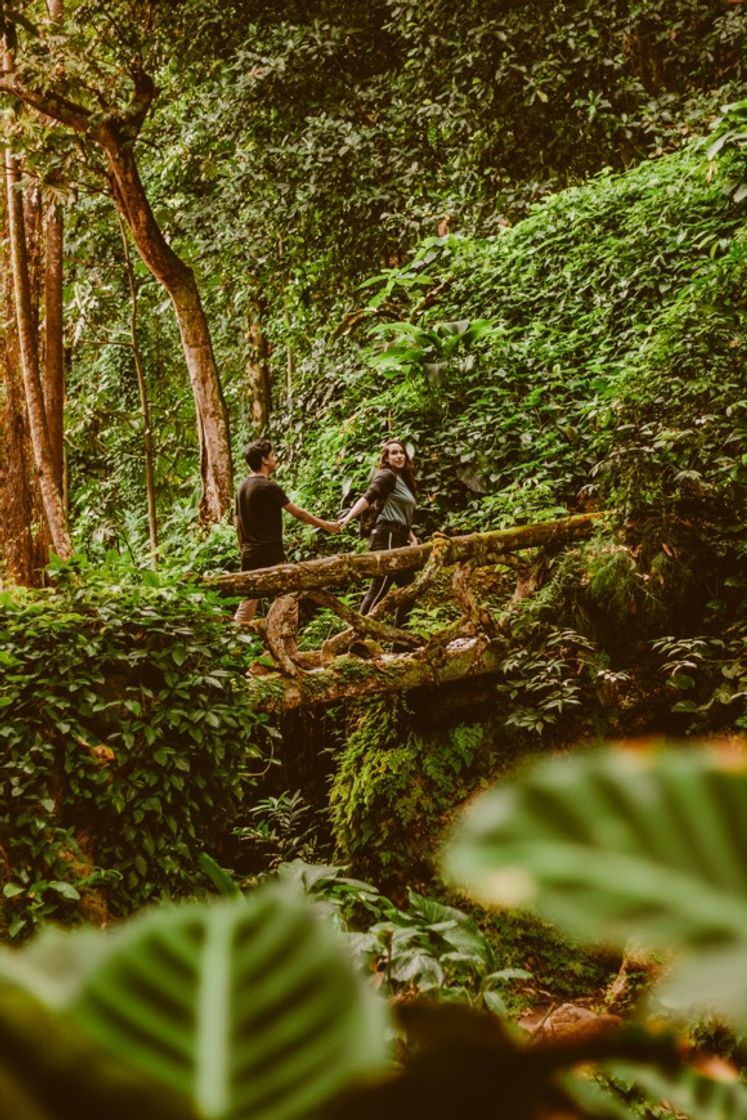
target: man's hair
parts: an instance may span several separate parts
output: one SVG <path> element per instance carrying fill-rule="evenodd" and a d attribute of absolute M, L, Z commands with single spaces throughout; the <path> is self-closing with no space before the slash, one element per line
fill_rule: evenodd
<path fill-rule="evenodd" d="M 263 439 L 253 442 L 247 446 L 244 453 L 244 457 L 251 470 L 255 471 L 259 471 L 262 465 L 263 459 L 270 455 L 273 449 L 270 440 Z"/>

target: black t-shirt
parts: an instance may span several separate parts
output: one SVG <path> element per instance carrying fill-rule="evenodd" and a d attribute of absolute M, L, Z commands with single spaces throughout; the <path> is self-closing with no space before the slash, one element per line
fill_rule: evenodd
<path fill-rule="evenodd" d="M 291 501 L 278 484 L 262 475 L 249 475 L 239 487 L 236 500 L 236 511 L 240 524 L 244 543 L 254 546 L 271 544 L 282 545 L 282 509 Z"/>

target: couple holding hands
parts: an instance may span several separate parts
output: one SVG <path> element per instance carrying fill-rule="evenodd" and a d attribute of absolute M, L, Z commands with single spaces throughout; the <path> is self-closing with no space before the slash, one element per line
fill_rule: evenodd
<path fill-rule="evenodd" d="M 385 550 L 418 543 L 411 528 L 416 502 L 416 486 L 410 459 L 404 444 L 396 439 L 390 439 L 383 446 L 377 469 L 367 490 L 342 517 L 333 521 L 321 519 L 294 504 L 272 477 L 278 465 L 277 458 L 269 440 L 259 440 L 246 447 L 245 458 L 251 472 L 238 489 L 236 503 L 236 528 L 241 551 L 241 571 L 249 571 L 286 562 L 283 546 L 282 511 L 287 512 L 301 521 L 331 533 L 340 533 L 349 522 L 375 504 L 377 511 L 369 542 L 371 551 Z M 360 608 L 363 614 L 369 613 L 394 582 L 401 586 L 412 578 L 411 573 L 400 573 L 393 577 L 378 577 L 373 580 Z M 245 600 L 236 612 L 235 621 L 243 623 L 250 622 L 256 609 L 256 600 Z"/>

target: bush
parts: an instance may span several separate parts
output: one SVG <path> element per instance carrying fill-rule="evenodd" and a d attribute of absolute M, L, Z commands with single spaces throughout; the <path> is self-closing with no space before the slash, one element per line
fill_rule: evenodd
<path fill-rule="evenodd" d="M 0 620 L 0 661 L 3 673 L 0 720 L 3 753 L 0 834 L 5 904 L 4 926 L 10 937 L 26 934 L 40 917 L 74 922 L 81 914 L 99 920 L 127 913 L 157 896 L 190 893 L 197 856 L 204 846 L 221 853 L 241 802 L 253 788 L 252 763 L 260 753 L 253 735 L 260 719 L 242 696 L 242 635 L 235 631 L 215 599 L 194 585 L 160 582 L 154 574 L 104 568 L 96 572 L 72 563 L 57 570 L 54 589 L 34 593 L 16 589 L 3 593 Z"/>

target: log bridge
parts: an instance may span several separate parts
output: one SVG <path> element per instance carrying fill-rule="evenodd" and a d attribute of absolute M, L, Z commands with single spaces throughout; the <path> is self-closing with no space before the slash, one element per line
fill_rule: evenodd
<path fill-rule="evenodd" d="M 452 537 L 438 533 L 428 543 L 386 551 L 346 554 L 211 578 L 205 581 L 226 597 L 273 598 L 265 619 L 251 623 L 263 638 L 270 656 L 252 665 L 247 675 L 258 711 L 281 711 L 376 693 L 397 692 L 496 672 L 505 656 L 507 631 L 517 602 L 537 589 L 548 556 L 567 545 L 592 534 L 603 513 L 589 513 L 531 525 Z M 413 603 L 436 582 L 450 578 L 450 596 L 459 616 L 427 636 L 387 620 L 399 606 Z M 330 592 L 367 579 L 404 572 L 418 572 L 411 584 L 391 589 L 366 617 Z M 298 648 L 299 603 L 305 600 L 327 609 L 339 618 L 345 627 L 324 641 L 319 649 L 303 651 Z M 483 591 L 503 584 L 503 602 L 497 609 L 485 602 Z M 505 580 L 513 574 L 508 594 Z M 530 557 L 519 555 L 531 549 Z"/>

